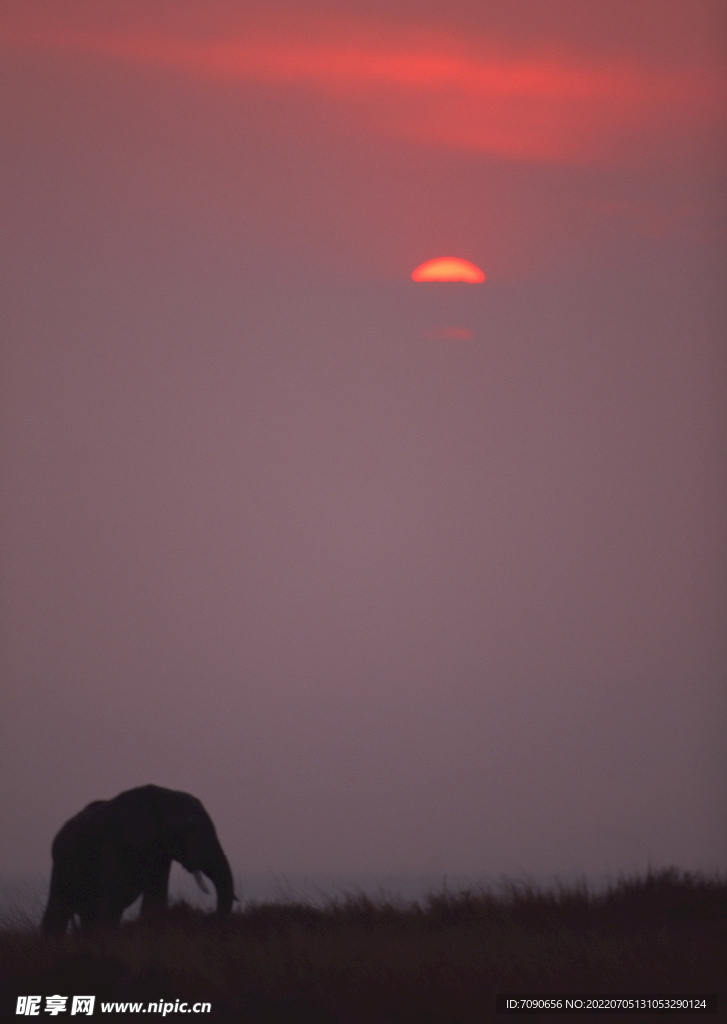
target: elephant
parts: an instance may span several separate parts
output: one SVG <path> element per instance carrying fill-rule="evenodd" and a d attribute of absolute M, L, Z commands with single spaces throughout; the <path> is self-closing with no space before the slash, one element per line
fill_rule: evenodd
<path fill-rule="evenodd" d="M 235 897 L 231 869 L 218 839 L 214 825 L 200 801 L 191 795 L 152 785 L 124 791 L 113 799 L 93 802 L 63 825 L 52 845 L 53 864 L 48 902 L 42 922 L 42 933 L 51 936 L 65 935 L 69 921 L 77 914 L 82 928 L 119 924 L 124 910 L 142 894 L 141 917 L 148 920 L 166 909 L 169 870 L 174 859 L 194 875 L 201 886 L 201 872 L 214 883 L 217 900 L 216 915 L 229 915 Z"/>

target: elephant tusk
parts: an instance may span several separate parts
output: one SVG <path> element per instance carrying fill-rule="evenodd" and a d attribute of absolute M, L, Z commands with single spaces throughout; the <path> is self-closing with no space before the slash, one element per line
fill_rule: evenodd
<path fill-rule="evenodd" d="M 206 894 L 211 893 L 205 882 L 204 877 L 201 871 L 194 871 L 193 874 L 196 881 L 201 890 Z"/>

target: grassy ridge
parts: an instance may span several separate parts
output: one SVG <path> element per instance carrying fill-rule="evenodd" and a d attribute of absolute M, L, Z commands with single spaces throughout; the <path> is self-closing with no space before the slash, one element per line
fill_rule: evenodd
<path fill-rule="evenodd" d="M 95 994 L 98 1001 L 209 1000 L 213 1013 L 170 1018 L 264 1024 L 472 1024 L 509 1019 L 494 1013 L 495 993 L 721 993 L 720 1016 L 727 1002 L 727 879 L 709 879 L 672 870 L 618 882 L 603 894 L 592 894 L 584 885 L 547 891 L 514 883 L 498 893 L 486 890 L 432 894 L 425 903 L 404 905 L 355 895 L 320 908 L 300 903 L 252 904 L 226 921 L 217 921 L 179 905 L 153 927 L 134 922 L 121 928 L 43 941 L 35 932 L 8 924 L 0 932 L 0 1020 L 15 1019 L 16 997 L 23 994 Z M 102 1015 L 105 1020 L 154 1020 L 154 1014 Z M 630 1021 L 668 1019 L 664 1014 L 618 1017 Z M 668 1017 L 681 1022 L 699 1019 L 694 1014 Z M 537 1015 L 511 1018 L 545 1021 L 556 1018 Z M 614 1019 L 600 1014 L 574 1020 Z"/>

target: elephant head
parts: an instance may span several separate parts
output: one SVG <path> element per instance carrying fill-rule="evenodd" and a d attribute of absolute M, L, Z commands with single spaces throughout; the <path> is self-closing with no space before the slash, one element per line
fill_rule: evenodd
<path fill-rule="evenodd" d="M 234 897 L 232 873 L 209 816 L 199 800 L 188 794 L 150 785 L 124 792 L 111 801 L 98 801 L 90 805 L 63 826 L 53 844 L 53 869 L 49 901 L 43 921 L 43 931 L 53 934 L 64 934 L 69 919 L 78 914 L 82 924 L 118 924 L 124 911 L 139 895 L 143 896 L 141 914 L 148 917 L 166 907 L 168 879 L 171 863 L 174 859 L 199 879 L 202 873 L 215 885 L 218 915 L 230 913 Z"/>
<path fill-rule="evenodd" d="M 111 803 L 127 847 L 143 857 L 163 855 L 164 861 L 176 861 L 196 877 L 201 873 L 211 880 L 216 889 L 218 914 L 230 913 L 234 896 L 232 874 L 226 857 L 219 842 L 213 822 L 198 799 L 188 794 L 150 785 L 121 794 Z"/>

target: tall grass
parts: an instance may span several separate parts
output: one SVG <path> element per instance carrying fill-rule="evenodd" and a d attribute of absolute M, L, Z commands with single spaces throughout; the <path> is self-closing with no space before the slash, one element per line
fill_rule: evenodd
<path fill-rule="evenodd" d="M 262 1024 L 474 1024 L 507 1019 L 494 1013 L 496 993 L 722 993 L 721 1014 L 727 1001 L 727 878 L 708 878 L 672 869 L 620 880 L 604 892 L 592 892 L 585 884 L 547 889 L 512 882 L 501 889 L 433 892 L 423 903 L 405 903 L 353 894 L 320 907 L 300 902 L 250 904 L 227 920 L 215 920 L 179 904 L 153 926 L 134 921 L 118 929 L 72 934 L 61 940 L 44 940 L 25 924 L 8 922 L 0 930 L 0 1019 L 14 1019 L 18 994 L 95 994 L 99 1000 L 135 1001 L 164 1000 L 210 1001 L 212 1013 L 184 1019 Z M 118 1020 L 152 1020 L 153 1015 L 125 1013 Z M 622 1019 L 656 1021 L 663 1015 L 636 1015 Z M 680 1022 L 698 1019 L 689 1014 L 677 1016 Z M 515 1019 L 551 1020 L 523 1015 Z"/>

